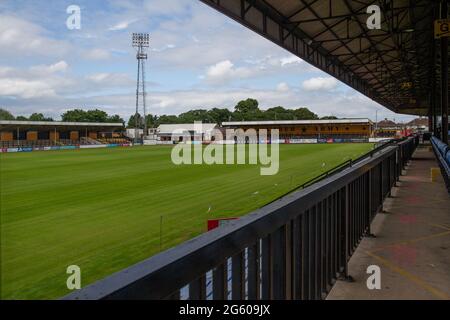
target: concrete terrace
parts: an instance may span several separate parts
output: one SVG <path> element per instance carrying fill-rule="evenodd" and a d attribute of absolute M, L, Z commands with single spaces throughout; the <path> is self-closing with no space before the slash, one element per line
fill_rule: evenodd
<path fill-rule="evenodd" d="M 376 216 L 371 226 L 371 231 L 377 238 L 363 238 L 361 242 L 349 263 L 349 274 L 353 277 L 354 282 L 337 281 L 327 298 L 331 300 L 352 299 L 450 299 L 450 199 L 441 175 L 435 182 L 431 182 L 431 167 L 438 167 L 435 157 L 429 145 L 419 146 L 406 170 L 389 198 L 384 202 L 384 211 Z M 369 290 L 365 284 L 369 276 L 366 272 L 368 265 L 378 265 L 381 269 L 381 290 Z"/>

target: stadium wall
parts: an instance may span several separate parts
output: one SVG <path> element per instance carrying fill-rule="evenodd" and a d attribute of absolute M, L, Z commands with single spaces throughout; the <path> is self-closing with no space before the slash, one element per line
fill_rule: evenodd
<path fill-rule="evenodd" d="M 125 147 L 129 147 L 133 144 L 100 144 L 98 145 L 78 145 L 56 146 L 34 147 L 7 148 L 0 148 L 0 153 L 13 153 L 22 152 L 43 151 L 47 151 L 66 150 L 87 149 L 104 148 Z"/>

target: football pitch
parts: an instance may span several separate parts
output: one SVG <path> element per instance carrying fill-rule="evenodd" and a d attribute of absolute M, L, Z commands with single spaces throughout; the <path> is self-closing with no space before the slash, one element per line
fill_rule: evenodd
<path fill-rule="evenodd" d="M 208 219 L 226 217 L 238 217 L 258 208 L 310 179 L 350 158 L 354 159 L 370 150 L 373 144 L 355 144 L 280 145 L 280 165 L 278 174 L 271 176 L 260 176 L 260 165 L 174 165 L 171 161 L 171 148 L 166 146 L 69 150 L 7 154 L 0 154 L 0 163 L 1 299 L 31 299 L 58 298 L 68 293 L 66 268 L 70 265 L 78 265 L 81 269 L 81 285 L 85 286 L 95 281 L 193 237 L 205 232 Z"/>

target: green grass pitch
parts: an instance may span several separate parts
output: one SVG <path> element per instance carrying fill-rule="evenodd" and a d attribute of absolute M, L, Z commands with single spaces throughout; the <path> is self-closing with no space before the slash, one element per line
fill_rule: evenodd
<path fill-rule="evenodd" d="M 0 155 L 1 291 L 1 299 L 31 299 L 58 298 L 70 292 L 66 287 L 66 267 L 74 264 L 80 266 L 82 287 L 206 231 L 206 220 L 210 218 L 241 216 L 263 205 L 322 172 L 350 158 L 355 158 L 371 149 L 373 144 L 319 144 L 315 145 L 280 145 L 280 170 L 276 176 L 260 176 L 260 165 L 189 165 L 175 166 L 170 159 L 171 147 L 145 147 L 37 152 Z M 162 246 L 160 242 L 160 220 L 162 216 Z"/>

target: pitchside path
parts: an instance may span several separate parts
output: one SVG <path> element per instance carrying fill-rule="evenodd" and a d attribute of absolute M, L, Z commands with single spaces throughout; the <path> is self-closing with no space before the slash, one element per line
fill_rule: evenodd
<path fill-rule="evenodd" d="M 354 282 L 337 281 L 327 298 L 332 299 L 450 299 L 450 199 L 441 176 L 435 182 L 431 182 L 430 168 L 439 167 L 429 146 L 422 146 L 417 149 L 410 164 L 392 192 L 392 197 L 387 199 L 384 205 L 384 212 L 377 215 L 372 225 L 372 232 L 377 238 L 364 238 L 349 262 L 349 274 L 354 278 Z M 365 271 L 369 265 L 378 265 L 381 269 L 381 290 L 369 290 L 366 285 L 366 281 L 369 275 Z"/>

